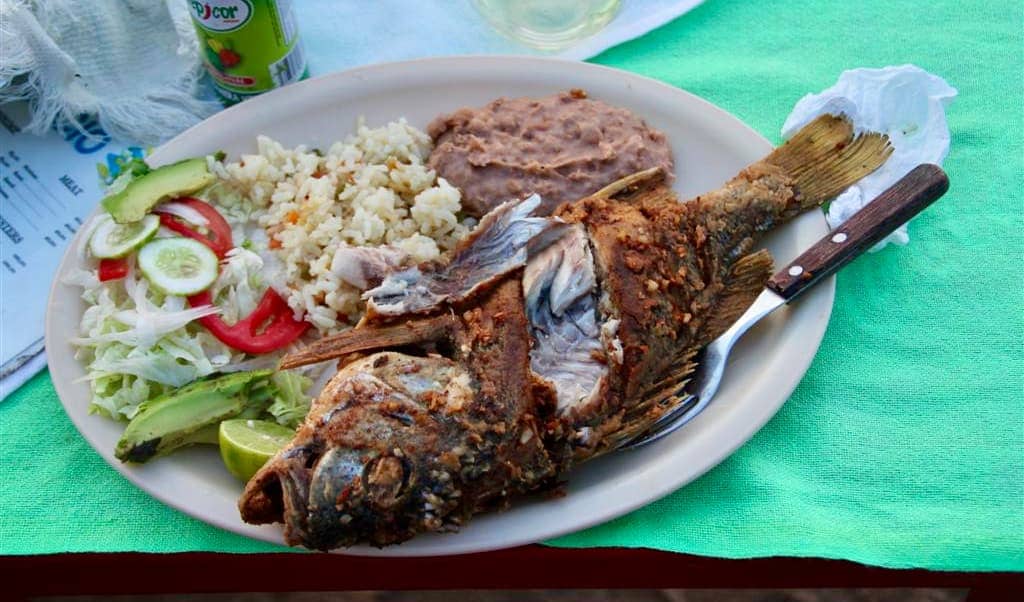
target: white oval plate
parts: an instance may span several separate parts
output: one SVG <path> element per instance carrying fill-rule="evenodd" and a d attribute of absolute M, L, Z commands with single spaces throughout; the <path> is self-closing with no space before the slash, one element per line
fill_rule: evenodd
<path fill-rule="evenodd" d="M 770 143 L 730 114 L 682 90 L 630 73 L 584 63 L 521 57 L 458 57 L 376 65 L 315 78 L 257 97 L 213 116 L 157 149 L 150 162 L 162 164 L 223 149 L 230 156 L 254 151 L 256 134 L 266 134 L 289 146 L 324 147 L 352 132 L 361 115 L 372 126 L 403 117 L 421 129 L 435 116 L 467 105 L 478 106 L 500 96 L 537 96 L 577 87 L 606 102 L 630 108 L 671 140 L 677 167 L 676 189 L 684 199 L 718 187 L 741 169 L 771 151 Z M 566 497 L 525 501 L 507 511 L 479 516 L 457 534 L 429 535 L 386 549 L 352 547 L 344 553 L 387 556 L 443 555 L 491 550 L 541 541 L 613 519 L 671 493 L 712 468 L 745 442 L 775 414 L 804 375 L 825 333 L 834 297 L 834 278 L 805 295 L 796 306 L 781 309 L 744 337 L 734 354 L 715 402 L 686 428 L 659 443 L 634 452 L 616 453 L 584 465 L 570 473 Z M 75 257 L 66 254 L 52 288 L 46 320 L 46 347 L 52 379 L 68 415 L 96 451 L 126 478 L 162 502 L 218 527 L 268 542 L 282 542 L 280 527 L 247 525 L 240 520 L 235 503 L 243 487 L 225 471 L 214 448 L 191 448 L 142 466 L 123 465 L 112 454 L 124 425 L 88 412 L 89 390 L 69 339 L 76 331 L 84 308 L 76 288 L 60 283 Z M 789 261 L 828 231 L 822 213 L 811 211 L 775 233 L 766 243 L 779 264 Z"/>

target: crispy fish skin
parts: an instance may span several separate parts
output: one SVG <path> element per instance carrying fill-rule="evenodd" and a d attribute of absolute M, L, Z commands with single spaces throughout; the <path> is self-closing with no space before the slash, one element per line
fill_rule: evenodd
<path fill-rule="evenodd" d="M 841 117 L 825 115 L 803 129 L 794 139 L 744 170 L 720 188 L 681 204 L 657 174 L 649 174 L 628 185 L 560 206 L 554 215 L 566 222 L 586 225 L 603 299 L 598 308 L 602 322 L 615 321 L 622 354 L 622 363 L 610 363 L 607 380 L 599 393 L 567 414 L 566 432 L 573 433 L 571 461 L 559 462 L 564 467 L 616 448 L 617 444 L 642 432 L 670 407 L 659 389 L 677 389 L 696 366 L 692 361 L 702 347 L 719 336 L 750 306 L 772 274 L 772 259 L 766 251 L 750 252 L 765 233 L 829 199 L 882 164 L 892 151 L 887 138 L 873 133 L 855 137 L 851 124 Z"/>
<path fill-rule="evenodd" d="M 606 391 L 576 411 L 576 430 L 589 427 L 611 432 L 619 428 L 618 423 L 669 370 L 725 330 L 738 314 L 721 315 L 722 310 L 738 305 L 745 309 L 770 277 L 772 262 L 767 253 L 749 254 L 759 234 L 786 220 L 800 204 L 792 181 L 776 166 L 757 164 L 746 169 L 723 188 L 681 204 L 657 175 L 629 190 L 610 197 L 592 197 L 562 206 L 554 215 L 569 223 L 580 223 L 586 227 L 604 300 L 599 307 L 602 320 L 617 320 L 617 334 L 622 350 L 622 361 L 610 372 Z M 757 269 L 759 277 L 746 279 L 741 287 L 728 287 L 736 278 L 732 271 L 738 260 Z M 586 458 L 593 450 L 584 444 L 577 455 Z M 742 295 L 746 301 L 736 304 L 735 295 Z M 605 437 L 590 438 L 596 444 Z"/>
<path fill-rule="evenodd" d="M 321 395 L 295 440 L 249 481 L 239 505 L 246 522 L 284 522 L 287 542 L 322 549 L 363 542 L 387 546 L 423 532 L 455 528 L 475 513 L 506 503 L 513 496 L 547 487 L 576 464 L 606 452 L 645 429 L 676 402 L 663 392 L 677 389 L 693 370 L 696 351 L 723 332 L 752 302 L 771 274 L 771 256 L 753 248 L 762 234 L 830 198 L 883 163 L 891 150 L 884 135 L 855 136 L 848 121 L 827 115 L 807 126 L 793 140 L 744 170 L 720 189 L 680 204 L 657 169 L 632 175 L 589 197 L 560 206 L 546 228 L 512 205 L 486 223 L 497 230 L 475 234 L 448 265 L 436 264 L 367 292 L 376 310 L 357 329 L 321 340 L 281 361 L 289 367 L 355 354 L 372 354 L 345 364 Z M 564 372 L 551 367 L 566 341 L 587 352 L 572 354 L 573 375 L 596 379 L 585 387 L 564 380 Z M 429 377 L 427 384 L 402 380 L 395 367 L 414 365 Z"/>
<path fill-rule="evenodd" d="M 244 521 L 257 523 L 284 522 L 286 542 L 323 550 L 364 542 L 381 546 L 403 541 L 421 532 L 453 529 L 479 510 L 503 506 L 511 496 L 537 489 L 554 476 L 555 467 L 548 457 L 541 434 L 542 420 L 532 390 L 538 384 L 528 368 L 529 339 L 521 289 L 515 279 L 506 279 L 474 306 L 465 309 L 444 328 L 433 330 L 434 343 L 451 350 L 451 359 L 437 354 L 418 356 L 385 351 L 371 354 L 345 366 L 325 387 L 293 442 L 275 456 L 248 484 L 238 506 Z M 387 340 L 375 343 L 388 348 Z"/>

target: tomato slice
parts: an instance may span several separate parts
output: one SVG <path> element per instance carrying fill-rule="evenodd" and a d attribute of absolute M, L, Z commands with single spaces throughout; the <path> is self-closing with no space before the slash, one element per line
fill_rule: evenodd
<path fill-rule="evenodd" d="M 267 289 L 257 306 L 250 315 L 229 326 L 217 315 L 205 316 L 196 320 L 222 342 L 237 350 L 253 354 L 264 354 L 283 348 L 301 336 L 309 326 L 307 322 L 294 319 L 291 309 L 280 295 L 272 289 Z M 206 233 L 199 232 L 196 226 L 187 223 L 176 216 L 156 211 L 160 216 L 161 225 L 183 236 L 195 239 L 206 245 L 221 259 L 234 247 L 230 225 L 214 207 L 204 201 L 190 197 L 174 199 L 198 212 L 207 220 Z M 191 307 L 213 305 L 213 300 L 209 290 L 187 297 Z"/>
<path fill-rule="evenodd" d="M 183 204 L 200 213 L 207 221 L 207 234 L 199 232 L 196 227 L 185 222 L 176 216 L 156 211 L 154 212 L 160 215 L 161 224 L 174 232 L 199 241 L 207 245 L 221 260 L 234 246 L 230 226 L 221 214 L 211 205 L 201 200 L 191 197 L 182 197 L 174 200 L 174 202 Z"/>
<path fill-rule="evenodd" d="M 102 259 L 99 264 L 98 277 L 101 282 L 116 280 L 123 278 L 128 274 L 129 266 L 127 258 L 118 258 L 114 259 Z"/>
<path fill-rule="evenodd" d="M 222 342 L 233 348 L 247 353 L 258 354 L 268 353 L 282 348 L 299 338 L 309 326 L 308 322 L 295 320 L 291 310 L 286 301 L 273 289 L 267 289 L 260 302 L 250 315 L 231 325 L 226 324 L 218 315 L 203 316 L 197 320 Z M 212 297 L 208 290 L 187 298 L 192 307 L 212 305 Z"/>

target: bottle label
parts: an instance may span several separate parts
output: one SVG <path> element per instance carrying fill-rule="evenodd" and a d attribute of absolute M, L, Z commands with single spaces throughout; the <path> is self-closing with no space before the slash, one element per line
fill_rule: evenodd
<path fill-rule="evenodd" d="M 211 32 L 227 32 L 236 30 L 244 26 L 252 16 L 254 6 L 247 0 L 213 0 L 209 1 L 191 0 L 191 5 L 195 22 L 204 29 Z"/>
<path fill-rule="evenodd" d="M 188 0 L 205 66 L 212 77 L 222 99 L 230 103 L 294 82 L 306 76 L 305 57 L 300 43 L 290 0 Z"/>

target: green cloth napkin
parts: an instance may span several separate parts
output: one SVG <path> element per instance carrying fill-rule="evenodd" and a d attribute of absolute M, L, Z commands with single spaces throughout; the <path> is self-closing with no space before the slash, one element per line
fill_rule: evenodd
<path fill-rule="evenodd" d="M 950 193 L 910 225 L 911 245 L 864 256 L 840 274 L 836 304 L 826 338 L 808 374 L 781 412 L 743 448 L 698 481 L 647 507 L 612 522 L 549 543 L 560 546 L 635 546 L 734 558 L 779 555 L 843 558 L 882 566 L 969 570 L 1024 570 L 1024 284 L 1021 277 L 1024 168 L 1024 6 L 1016 0 L 965 4 L 956 1 L 823 3 L 807 0 L 740 2 L 712 0 L 665 27 L 601 55 L 595 61 L 662 79 L 724 107 L 776 142 L 783 119 L 803 94 L 828 87 L 845 68 L 913 63 L 945 78 L 961 92 L 948 111 L 953 143 L 946 167 L 952 182 Z M 129 484 L 95 454 L 65 417 L 47 375 L 42 373 L 0 405 L 0 552 L 14 555 L 68 551 L 273 551 L 281 548 L 232 535 L 170 509 Z"/>

